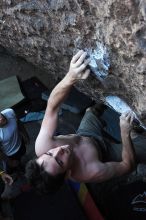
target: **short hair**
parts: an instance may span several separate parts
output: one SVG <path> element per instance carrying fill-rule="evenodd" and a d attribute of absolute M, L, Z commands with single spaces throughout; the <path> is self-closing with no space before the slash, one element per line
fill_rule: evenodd
<path fill-rule="evenodd" d="M 26 170 L 25 175 L 28 180 L 28 181 L 32 187 L 36 190 L 37 193 L 41 195 L 49 193 L 54 193 L 58 191 L 62 185 L 63 185 L 66 173 L 67 172 L 57 174 L 56 176 L 52 175 L 45 171 L 43 165 L 41 165 L 41 166 L 37 164 L 36 159 L 33 159 L 28 162 L 26 166 Z"/>

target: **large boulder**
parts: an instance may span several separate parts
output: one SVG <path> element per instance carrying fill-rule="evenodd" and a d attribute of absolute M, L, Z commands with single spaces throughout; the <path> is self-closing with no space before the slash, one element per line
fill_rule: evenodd
<path fill-rule="evenodd" d="M 98 43 L 103 44 L 107 49 L 109 56 L 110 67 L 108 71 L 108 75 L 105 79 L 101 81 L 93 74 L 85 81 L 78 84 L 78 88 L 95 99 L 104 98 L 107 94 L 117 95 L 124 99 L 141 117 L 145 117 L 146 111 L 145 109 L 146 95 L 145 77 L 146 69 L 146 0 L 89 0 L 82 1 L 78 0 L 74 1 L 70 0 L 25 0 L 0 0 L 0 44 L 9 50 L 12 54 L 23 57 L 28 61 L 38 66 L 48 70 L 48 74 L 56 80 L 62 78 L 67 71 L 72 54 L 78 49 L 95 49 Z"/>

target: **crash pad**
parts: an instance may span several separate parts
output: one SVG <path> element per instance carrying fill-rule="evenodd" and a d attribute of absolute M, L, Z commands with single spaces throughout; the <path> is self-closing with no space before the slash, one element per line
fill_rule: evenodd
<path fill-rule="evenodd" d="M 0 81 L 0 111 L 1 111 L 7 108 L 11 107 L 15 105 L 24 99 L 24 97 L 22 93 L 21 92 L 18 80 L 16 76 L 12 76 L 12 77 L 7 78 Z"/>

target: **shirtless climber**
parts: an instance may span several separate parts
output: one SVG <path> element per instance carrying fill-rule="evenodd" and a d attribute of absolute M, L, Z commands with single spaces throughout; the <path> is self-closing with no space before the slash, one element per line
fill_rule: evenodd
<path fill-rule="evenodd" d="M 82 50 L 80 50 L 71 60 L 69 71 L 53 90 L 48 100 L 46 111 L 35 145 L 35 150 L 37 158 L 28 162 L 26 169 L 26 175 L 34 188 L 43 193 L 52 192 L 56 191 L 61 185 L 66 177 L 79 182 L 100 182 L 108 180 L 112 178 L 126 174 L 132 171 L 135 166 L 135 154 L 137 158 L 137 162 L 141 160 L 141 154 L 144 161 L 146 157 L 141 150 L 139 153 L 139 147 L 133 145 L 130 135 L 132 127 L 132 123 L 134 116 L 132 112 L 127 112 L 120 117 L 120 123 L 122 144 L 111 144 L 102 134 L 102 124 L 98 117 L 98 112 L 92 111 L 92 107 L 87 110 L 83 118 L 76 134 L 54 136 L 57 127 L 59 107 L 68 95 L 73 85 L 80 80 L 85 80 L 91 71 L 87 68 L 90 60 L 86 59 L 87 53 Z"/>

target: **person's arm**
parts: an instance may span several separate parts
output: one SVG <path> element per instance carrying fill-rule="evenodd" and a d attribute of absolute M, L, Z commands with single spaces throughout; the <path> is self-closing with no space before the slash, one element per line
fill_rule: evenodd
<path fill-rule="evenodd" d="M 120 120 L 121 135 L 123 148 L 122 151 L 122 156 L 123 164 L 124 162 L 127 166 L 127 172 L 130 171 L 135 168 L 136 163 L 135 162 L 135 151 L 131 138 L 130 134 L 132 129 L 132 124 L 135 116 L 133 112 L 129 111 L 121 115 Z"/>
<path fill-rule="evenodd" d="M 95 166 L 95 164 L 90 168 L 96 172 L 92 172 L 93 174 L 90 179 L 90 181 L 94 181 L 99 182 L 105 181 L 111 179 L 111 178 L 121 176 L 130 172 L 135 168 L 135 153 L 133 145 L 131 139 L 130 134 L 132 126 L 132 123 L 134 116 L 132 112 L 128 112 L 126 113 L 121 115 L 120 119 L 120 123 L 122 142 L 123 147 L 122 152 L 122 161 L 120 162 L 105 162 L 107 163 L 98 162 Z"/>
<path fill-rule="evenodd" d="M 36 141 L 35 148 L 35 149 L 37 156 L 41 155 L 51 148 L 52 148 L 56 146 L 53 146 L 54 142 L 53 140 L 53 136 L 57 126 L 59 108 L 61 104 L 67 97 L 72 87 L 78 80 L 87 78 L 90 72 L 90 70 L 86 68 L 89 62 L 90 61 L 85 59 L 87 54 L 87 53 L 82 50 L 80 50 L 72 59 L 71 61 L 69 70 L 65 77 L 61 80 L 53 90 L 48 100 L 47 105 L 46 111 L 44 117 L 39 134 Z"/>
<path fill-rule="evenodd" d="M 4 183 L 7 184 L 11 185 L 13 182 L 13 180 L 11 176 L 6 173 L 5 172 L 4 170 L 0 170 L 0 176 Z M 8 158 L 7 155 L 5 155 L 0 149 L 0 161 L 3 161 L 8 162 Z"/>

